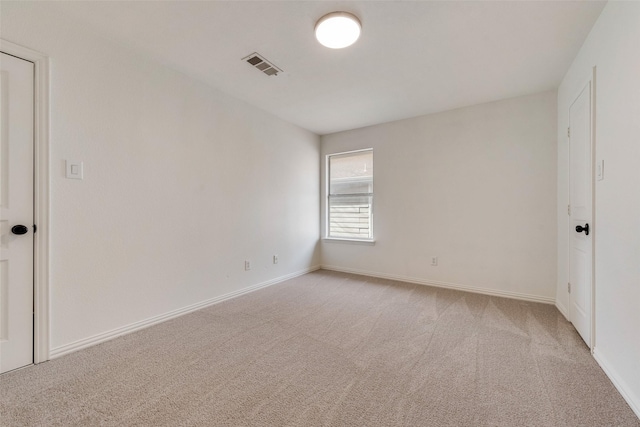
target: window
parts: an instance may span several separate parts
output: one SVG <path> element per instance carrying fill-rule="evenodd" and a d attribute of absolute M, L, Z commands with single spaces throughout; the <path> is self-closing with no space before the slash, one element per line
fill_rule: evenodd
<path fill-rule="evenodd" d="M 327 191 L 328 198 L 327 209 L 327 228 L 326 237 L 330 238 L 364 240 L 373 240 L 372 213 L 373 191 L 373 149 L 368 149 L 350 152 L 327 155 L 328 186 Z"/>

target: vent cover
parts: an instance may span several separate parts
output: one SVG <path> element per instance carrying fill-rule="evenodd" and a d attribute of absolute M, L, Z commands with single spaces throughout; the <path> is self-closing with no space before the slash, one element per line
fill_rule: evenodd
<path fill-rule="evenodd" d="M 277 67 L 260 55 L 255 52 L 241 59 L 245 61 L 260 71 L 269 76 L 277 76 L 278 73 L 283 71 Z"/>

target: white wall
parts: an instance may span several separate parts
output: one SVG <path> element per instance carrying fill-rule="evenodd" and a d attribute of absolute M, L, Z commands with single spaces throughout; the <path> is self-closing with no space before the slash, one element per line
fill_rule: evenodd
<path fill-rule="evenodd" d="M 565 209 L 568 202 L 568 159 L 566 129 L 568 125 L 568 109 L 580 86 L 587 79 L 593 66 L 597 67 L 595 82 L 595 158 L 605 162 L 605 180 L 595 182 L 595 282 L 596 326 L 594 355 L 640 417 L 640 158 L 640 2 L 609 2 L 602 13 L 562 82 L 558 92 L 558 183 L 558 250 L 559 254 L 557 300 L 559 306 L 568 307 L 566 284 L 568 279 L 567 248 L 569 224 Z"/>
<path fill-rule="evenodd" d="M 93 33 L 79 24 L 59 16 L 50 4 L 2 3 L 1 38 L 49 55 L 51 65 L 51 344 L 54 351 L 77 341 L 87 339 L 203 301 L 319 265 L 319 137 L 236 100 Z M 84 181 L 64 179 L 64 159 L 84 160 Z M 244 272 L 244 259 L 252 260 L 253 270 Z M 279 265 L 272 265 L 272 254 L 279 254 Z"/>
<path fill-rule="evenodd" d="M 554 302 L 556 270 L 556 92 L 547 92 L 329 135 L 321 137 L 321 152 L 325 154 L 374 147 L 374 246 L 326 241 L 322 242 L 322 265 L 332 268 L 415 281 L 467 288 L 477 291 Z M 438 267 L 429 266 L 432 255 L 440 258 Z"/>

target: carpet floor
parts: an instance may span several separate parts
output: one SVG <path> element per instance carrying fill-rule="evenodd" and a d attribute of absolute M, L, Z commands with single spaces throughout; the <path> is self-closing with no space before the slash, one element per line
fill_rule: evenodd
<path fill-rule="evenodd" d="M 638 419 L 597 364 L 573 328 L 553 306 L 320 270 L 54 360 L 0 376 L 0 425 L 6 426 L 494 426 L 640 426 Z"/>

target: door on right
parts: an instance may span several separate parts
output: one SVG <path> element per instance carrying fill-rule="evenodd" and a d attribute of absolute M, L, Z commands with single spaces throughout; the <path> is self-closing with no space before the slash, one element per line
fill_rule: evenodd
<path fill-rule="evenodd" d="M 592 79 L 582 89 L 570 107 L 569 116 L 569 204 L 570 223 L 569 237 L 569 310 L 570 320 L 587 345 L 592 349 L 592 343 L 593 253 L 593 209 L 592 134 Z"/>

